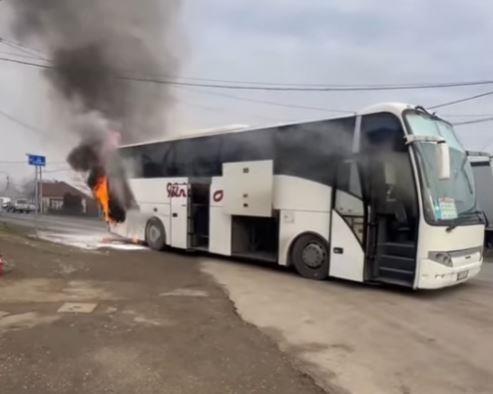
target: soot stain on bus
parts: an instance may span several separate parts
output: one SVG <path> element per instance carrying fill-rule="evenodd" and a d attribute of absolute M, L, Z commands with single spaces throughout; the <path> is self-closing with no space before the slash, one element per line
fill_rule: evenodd
<path fill-rule="evenodd" d="M 61 112 L 70 114 L 70 132 L 80 139 L 80 144 L 69 154 L 68 161 L 74 170 L 88 174 L 88 184 L 97 196 L 104 195 L 102 185 L 109 191 L 108 201 L 102 203 L 107 219 L 118 221 L 125 221 L 124 211 L 134 204 L 117 151 L 116 141 L 129 143 L 161 135 L 165 127 L 167 111 L 173 103 L 172 93 L 166 87 L 128 81 L 140 75 L 177 74 L 181 62 L 176 45 L 178 32 L 177 24 L 180 8 L 179 2 L 112 0 L 102 2 L 98 0 L 47 0 L 41 1 L 20 0 L 10 3 L 15 15 L 11 32 L 22 42 L 31 40 L 42 45 L 50 60 L 50 66 L 44 72 L 47 80 L 56 93 L 54 103 Z M 60 135 L 53 135 L 59 142 L 64 138 Z"/>

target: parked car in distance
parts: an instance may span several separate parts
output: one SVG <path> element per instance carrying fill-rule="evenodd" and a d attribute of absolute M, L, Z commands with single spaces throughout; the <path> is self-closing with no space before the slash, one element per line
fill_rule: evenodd
<path fill-rule="evenodd" d="M 11 198 L 7 197 L 0 197 L 0 210 L 7 210 L 11 203 Z"/>
<path fill-rule="evenodd" d="M 35 205 L 29 202 L 28 200 L 24 199 L 16 199 L 13 204 L 10 204 L 10 206 L 8 210 L 15 213 L 31 213 L 35 211 Z"/>

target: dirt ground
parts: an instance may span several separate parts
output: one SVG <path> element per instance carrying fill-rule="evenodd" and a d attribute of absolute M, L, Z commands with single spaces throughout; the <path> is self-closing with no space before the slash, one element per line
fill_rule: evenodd
<path fill-rule="evenodd" d="M 298 361 L 298 366 L 329 391 L 342 389 L 355 394 L 459 394 L 464 393 L 493 394 L 493 263 L 485 263 L 478 277 L 458 286 L 439 290 L 417 292 L 397 287 L 373 286 L 337 280 L 319 282 L 302 279 L 288 271 L 218 259 L 204 258 L 202 269 L 210 274 L 226 288 L 240 315 L 244 320 L 258 327 L 278 343 L 282 350 Z"/>
<path fill-rule="evenodd" d="M 0 253 L 16 264 L 13 272 L 0 278 L 0 390 L 1 394 L 20 393 L 317 393 L 323 392 L 309 376 L 297 370 L 290 357 L 280 351 L 274 341 L 238 316 L 233 305 L 224 292 L 208 275 L 201 272 L 198 260 L 190 256 L 142 251 L 132 253 L 115 251 L 86 251 L 36 240 L 0 225 Z M 67 303 L 83 303 L 90 313 L 58 312 Z"/>

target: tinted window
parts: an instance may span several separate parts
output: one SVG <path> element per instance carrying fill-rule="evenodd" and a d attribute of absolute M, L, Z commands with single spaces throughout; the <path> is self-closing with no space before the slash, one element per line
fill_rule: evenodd
<path fill-rule="evenodd" d="M 355 122 L 355 117 L 347 118 L 282 127 L 278 129 L 277 140 L 276 173 L 297 176 L 328 184 L 333 184 L 335 176 L 337 163 L 351 155 Z"/>
<path fill-rule="evenodd" d="M 221 141 L 219 137 L 207 137 L 205 138 L 197 138 L 177 141 L 173 143 L 174 147 L 174 164 L 176 167 L 176 174 L 179 176 L 212 176 L 219 175 L 221 171 L 221 166 L 219 160 L 220 145 Z"/>
<path fill-rule="evenodd" d="M 274 159 L 275 154 L 274 137 L 275 129 L 264 129 L 262 130 L 258 130 L 226 134 L 222 136 L 221 159 L 222 162 L 254 161 L 259 160 L 267 160 Z"/>
<path fill-rule="evenodd" d="M 155 177 L 202 176 L 213 176 L 220 175 L 221 171 L 221 166 L 219 160 L 220 143 L 221 143 L 220 137 L 207 137 L 203 138 L 198 138 L 165 142 L 121 149 L 121 154 L 124 159 L 128 173 L 135 177 L 140 177 L 151 178 Z"/>
<path fill-rule="evenodd" d="M 395 115 L 388 113 L 365 115 L 362 121 L 362 151 L 371 151 L 383 149 L 387 151 L 401 151 L 406 149 L 404 137 L 404 132 L 400 121 Z"/>
<path fill-rule="evenodd" d="M 350 154 L 352 147 L 355 117 L 310 123 L 291 126 L 225 134 L 221 135 L 166 142 L 121 149 L 122 155 L 134 170 L 130 173 L 137 177 L 217 176 L 222 174 L 222 163 L 230 162 L 266 160 L 275 160 L 275 173 L 302 177 L 329 184 L 334 178 L 336 161 Z"/>

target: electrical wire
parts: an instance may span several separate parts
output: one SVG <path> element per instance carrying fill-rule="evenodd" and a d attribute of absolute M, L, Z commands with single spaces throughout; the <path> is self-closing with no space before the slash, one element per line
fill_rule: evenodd
<path fill-rule="evenodd" d="M 49 65 L 42 64 L 36 63 L 20 60 L 9 58 L 4 57 L 0 57 L 0 61 L 14 63 L 25 65 L 38 68 L 47 69 L 52 69 L 53 67 Z"/>
<path fill-rule="evenodd" d="M 143 77 L 120 74 L 115 74 L 115 78 L 132 82 L 140 82 L 178 86 L 233 90 L 258 91 L 293 92 L 345 92 L 378 91 L 401 90 L 410 90 L 427 89 L 446 88 L 487 85 L 493 85 L 493 80 L 485 80 L 457 82 L 412 84 L 394 85 L 373 85 L 349 86 L 335 85 L 319 87 L 297 87 L 275 86 L 266 85 L 262 86 L 234 85 L 206 83 L 182 82 L 170 79 L 166 79 L 150 77 Z M 28 66 L 45 69 L 54 69 L 55 67 L 49 64 L 43 64 L 13 59 L 4 57 L 0 57 L 0 61 L 15 63 Z"/>
<path fill-rule="evenodd" d="M 10 47 L 23 52 L 44 60 L 47 60 L 44 53 L 38 50 L 28 47 L 17 42 L 9 38 L 10 39 L 8 39 L 4 37 L 0 37 L 0 43 L 10 46 Z"/>
<path fill-rule="evenodd" d="M 45 131 L 28 124 L 23 121 L 16 118 L 11 115 L 4 112 L 0 110 L 0 115 L 1 115 L 8 119 L 12 122 L 19 125 L 28 130 L 32 132 L 37 134 L 39 133 L 43 134 L 47 134 L 47 132 Z"/>
<path fill-rule="evenodd" d="M 39 58 L 32 55 L 25 54 L 21 53 L 5 52 L 0 52 L 0 55 L 3 56 L 12 56 L 18 58 L 28 59 L 35 60 L 39 60 Z"/>
<path fill-rule="evenodd" d="M 326 108 L 301 105 L 280 103 L 272 101 L 266 100 L 256 99 L 252 99 L 243 97 L 235 96 L 223 93 L 201 92 L 203 94 L 208 94 L 225 97 L 241 101 L 250 102 L 260 103 L 282 107 L 312 110 L 320 111 L 324 112 L 345 113 L 354 113 L 354 111 L 347 110 L 333 109 Z M 0 57 L 0 61 L 4 61 L 26 65 L 33 66 L 44 69 L 50 69 L 55 68 L 51 66 L 14 59 L 4 58 Z M 183 85 L 179 83 L 172 83 L 177 87 L 191 87 L 188 85 Z M 119 77 L 127 80 L 134 80 L 127 77 Z"/>
<path fill-rule="evenodd" d="M 458 99 L 452 101 L 446 102 L 428 107 L 428 109 L 436 109 L 461 103 L 469 101 L 476 100 L 476 99 L 488 96 L 493 95 L 493 91 L 490 91 L 470 96 L 464 98 Z"/>
<path fill-rule="evenodd" d="M 328 87 L 291 87 L 269 86 L 226 85 L 224 84 L 211 84 L 187 82 L 180 82 L 171 80 L 143 77 L 131 77 L 123 75 L 118 75 L 119 79 L 137 82 L 145 82 L 159 84 L 163 84 L 179 86 L 198 87 L 217 89 L 253 91 L 266 91 L 289 92 L 347 92 L 372 91 L 407 90 L 445 88 L 469 86 L 488 85 L 493 84 L 493 80 L 481 81 L 460 82 L 442 83 L 423 85 L 378 86 L 368 87 L 369 86 L 339 87 L 334 86 Z"/>
<path fill-rule="evenodd" d="M 445 118 L 453 117 L 457 117 L 468 118 L 468 117 L 475 118 L 488 117 L 493 116 L 493 114 L 491 113 L 482 113 L 484 114 L 478 113 L 477 114 L 469 113 L 462 114 L 458 113 L 454 114 L 450 113 L 451 114 L 441 114 L 439 115 Z"/>
<path fill-rule="evenodd" d="M 258 103 L 287 108 L 303 109 L 308 110 L 313 110 L 321 112 L 329 113 L 354 114 L 356 111 L 337 109 L 333 109 L 321 107 L 310 106 L 294 104 L 281 103 L 273 101 L 260 99 L 255 99 L 224 93 L 215 92 L 193 89 L 192 88 L 178 87 L 187 91 L 199 94 L 219 97 L 223 97 L 235 100 L 247 102 Z"/>
<path fill-rule="evenodd" d="M 19 125 L 32 132 L 38 134 L 40 133 L 44 135 L 49 134 L 44 130 L 40 129 L 25 122 L 1 110 L 0 111 L 0 115 L 8 119 L 12 122 Z"/>
<path fill-rule="evenodd" d="M 489 117 L 488 117 L 476 119 L 468 121 L 454 123 L 454 126 L 458 126 L 474 124 L 489 122 L 493 121 L 493 116 Z"/>
<path fill-rule="evenodd" d="M 312 88 L 317 91 L 322 90 L 353 90 L 357 91 L 364 90 L 392 90 L 415 89 L 425 89 L 439 87 L 448 87 L 465 86 L 486 85 L 493 84 L 493 80 L 488 80 L 463 82 L 430 83 L 423 82 L 404 84 L 338 84 L 316 83 L 292 83 L 278 82 L 252 81 L 225 79 L 220 79 L 195 77 L 173 76 L 166 76 L 154 74 L 140 77 L 135 76 L 131 79 L 138 81 L 139 80 L 161 83 L 176 83 L 185 84 L 189 82 L 180 82 L 176 80 L 210 82 L 224 84 L 240 84 L 241 86 L 231 86 L 231 88 L 245 88 L 262 89 L 272 87 L 276 89 L 283 87 L 289 89 L 298 88 L 304 90 Z M 0 37 L 0 42 L 27 53 L 35 58 L 49 61 L 50 59 L 41 51 L 28 47 L 9 38 Z M 230 86 L 226 85 L 207 85 L 200 84 L 200 87 L 211 87 L 226 88 Z M 260 85 L 258 86 L 243 86 L 244 85 Z M 190 85 L 195 87 L 195 84 Z"/>

